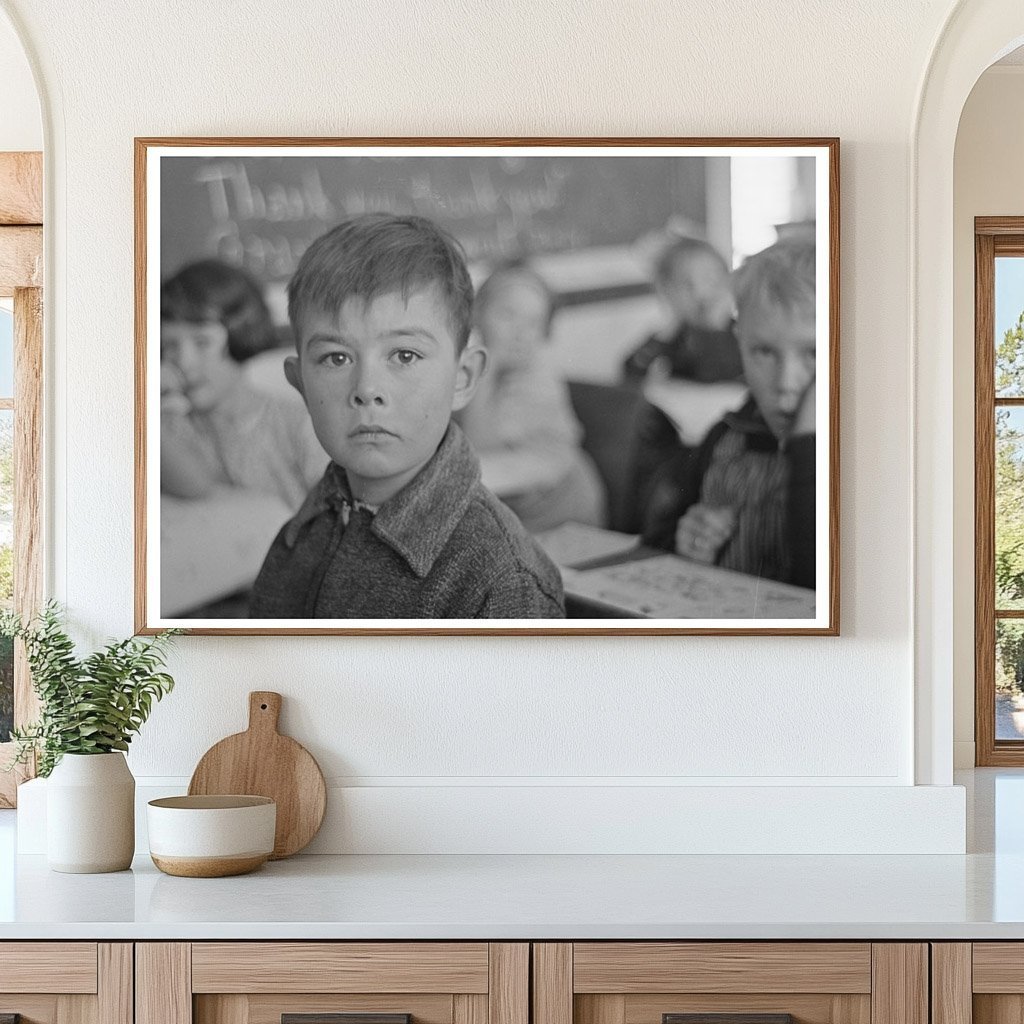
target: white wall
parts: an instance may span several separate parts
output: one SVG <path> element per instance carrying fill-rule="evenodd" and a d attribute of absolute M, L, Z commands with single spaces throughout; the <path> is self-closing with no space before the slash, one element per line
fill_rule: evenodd
<path fill-rule="evenodd" d="M 655 783 L 688 786 L 829 786 L 833 802 L 864 787 L 910 787 L 914 780 L 913 547 L 909 220 L 910 130 L 918 86 L 948 1 L 856 5 L 644 2 L 553 4 L 516 0 L 503 8 L 402 0 L 386 7 L 368 0 L 154 4 L 4 0 L 41 64 L 53 125 L 48 192 L 52 562 L 50 587 L 93 638 L 132 628 L 132 137 L 138 135 L 836 135 L 842 138 L 842 638 L 698 638 L 193 638 L 180 641 L 172 664 L 179 686 L 137 742 L 130 761 L 137 776 L 179 780 L 213 740 L 242 726 L 246 691 L 270 687 L 286 694 L 285 727 L 312 748 L 330 780 L 383 792 L 409 783 L 423 806 L 450 786 Z M 962 806 L 955 799 L 928 811 L 955 846 Z M 878 799 L 858 812 L 884 845 L 895 832 Z M 793 820 L 816 815 L 797 802 Z"/>
<path fill-rule="evenodd" d="M 980 77 L 963 110 L 956 142 L 954 173 L 954 275 L 954 408 L 955 576 L 954 601 L 955 754 L 957 767 L 973 766 L 975 754 L 974 733 L 974 502 L 974 217 L 989 215 L 1024 215 L 1024 131 L 1024 65 L 991 68 Z"/>
<path fill-rule="evenodd" d="M 0 14 L 0 151 L 40 151 L 43 147 L 42 123 L 37 90 L 23 45 L 8 20 Z"/>

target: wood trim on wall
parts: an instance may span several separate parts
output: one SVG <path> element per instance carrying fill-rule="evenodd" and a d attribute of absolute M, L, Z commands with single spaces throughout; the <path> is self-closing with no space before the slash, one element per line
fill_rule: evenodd
<path fill-rule="evenodd" d="M 25 287 L 41 287 L 43 283 L 43 241 L 42 228 L 38 226 L 7 226 L 0 226 L 0 297 L 9 298 L 13 296 L 15 289 Z"/>
<path fill-rule="evenodd" d="M 1024 619 L 1024 613 L 995 611 L 995 411 L 997 406 L 1021 406 L 1024 400 L 995 398 L 995 258 L 1002 256 L 1024 256 L 1024 217 L 977 217 L 975 221 L 975 633 L 975 759 L 977 766 L 1024 766 L 1024 742 L 997 740 L 995 733 L 996 619 Z"/>
<path fill-rule="evenodd" d="M 975 726 L 976 764 L 989 765 L 995 748 L 994 541 L 994 352 L 992 343 L 994 332 L 994 249 L 992 235 L 976 234 L 975 243 Z"/>
<path fill-rule="evenodd" d="M 0 225 L 41 225 L 43 221 L 43 157 L 41 152 L 0 152 Z"/>
<path fill-rule="evenodd" d="M 25 618 L 38 612 L 42 598 L 43 568 L 41 517 L 42 513 L 43 317 L 42 271 L 43 265 L 43 154 L 36 152 L 0 153 L 0 296 L 14 298 L 14 402 L 16 406 L 14 446 L 14 529 L 15 551 L 14 608 Z M 27 724 L 37 716 L 38 707 L 20 642 L 15 655 L 14 725 Z M 18 784 L 34 775 L 34 763 L 3 772 L 15 755 L 14 744 L 0 744 L 0 807 L 15 807 Z"/>

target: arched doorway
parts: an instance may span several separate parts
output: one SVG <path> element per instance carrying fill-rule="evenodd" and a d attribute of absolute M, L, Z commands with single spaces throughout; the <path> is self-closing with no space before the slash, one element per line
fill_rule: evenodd
<path fill-rule="evenodd" d="M 915 593 L 915 779 L 918 784 L 946 785 L 952 782 L 954 722 L 954 651 L 966 643 L 973 645 L 973 616 L 966 622 L 954 616 L 956 588 L 962 585 L 963 560 L 956 558 L 965 524 L 957 523 L 954 472 L 954 317 L 953 157 L 959 120 L 970 92 L 985 69 L 1024 40 L 1024 11 L 1017 0 L 967 0 L 954 9 L 942 30 L 925 73 L 912 131 L 911 156 L 912 325 L 915 393 L 914 537 Z"/>

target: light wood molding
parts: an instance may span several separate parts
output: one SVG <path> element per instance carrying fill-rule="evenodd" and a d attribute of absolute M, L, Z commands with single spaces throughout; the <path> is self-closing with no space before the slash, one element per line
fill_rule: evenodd
<path fill-rule="evenodd" d="M 975 220 L 975 234 L 991 236 L 1018 235 L 1024 235 L 1024 218 L 1017 216 L 977 216 Z"/>
<path fill-rule="evenodd" d="M 34 288 L 18 288 L 14 297 L 14 371 L 16 412 L 14 438 L 14 515 L 15 519 L 14 582 L 14 606 L 24 620 L 33 617 L 41 608 L 43 579 L 42 524 L 43 302 L 41 290 Z M 33 688 L 23 645 L 18 643 L 15 676 L 15 722 L 19 725 L 38 717 L 39 703 Z"/>
<path fill-rule="evenodd" d="M 42 227 L 0 226 L 0 297 L 12 297 L 16 288 L 40 288 L 43 283 L 43 240 Z"/>
<path fill-rule="evenodd" d="M 1002 994 L 975 994 L 972 1000 L 972 1024 L 1020 1024 L 1024 1019 L 1024 995 Z"/>
<path fill-rule="evenodd" d="M 1019 942 L 981 942 L 973 944 L 972 963 L 972 991 L 976 993 L 987 993 L 1024 994 L 1024 946 Z"/>
<path fill-rule="evenodd" d="M 194 1010 L 194 1024 L 251 1024 L 249 996 L 242 994 L 225 994 L 223 995 L 209 995 L 196 998 Z M 279 1014 L 275 1022 L 280 1020 Z"/>
<path fill-rule="evenodd" d="M 97 990 L 97 944 L 93 942 L 3 942 L 0 960 L 0 993 L 30 993 L 95 994 Z"/>
<path fill-rule="evenodd" d="M 782 1014 L 789 1013 L 801 1024 L 870 1024 L 871 998 L 869 994 L 768 993 L 746 994 L 663 993 L 625 996 L 624 1024 L 649 1024 L 653 1021 L 660 1021 L 664 1013 L 730 1014 L 735 1013 L 753 1014 L 762 1013 Z M 616 998 L 604 996 L 588 996 L 589 999 Z"/>
<path fill-rule="evenodd" d="M 14 334 L 13 355 L 16 414 L 14 424 L 14 607 L 25 620 L 34 616 L 41 606 L 43 577 L 42 524 L 43 298 L 38 288 L 19 288 L 14 290 Z M 38 719 L 39 705 L 33 687 L 23 644 L 19 641 L 15 645 L 14 682 L 14 722 L 17 727 Z M 1 771 L 16 757 L 16 745 L 0 743 L 0 807 L 15 807 L 17 785 L 36 774 L 34 759 L 10 772 Z"/>
<path fill-rule="evenodd" d="M 100 943 L 97 948 L 98 958 L 98 983 L 97 1016 L 101 1024 L 133 1024 L 134 1014 L 134 982 L 133 947 L 131 943 Z"/>
<path fill-rule="evenodd" d="M 871 946 L 866 943 L 795 943 L 773 942 L 743 943 L 630 943 L 577 943 L 574 947 L 574 990 L 578 993 L 722 992 L 780 992 L 871 993 Z"/>
<path fill-rule="evenodd" d="M 216 942 L 192 944 L 192 984 L 194 993 L 253 992 L 332 992 L 486 993 L 488 989 L 488 951 L 486 943 L 317 943 L 313 942 L 253 943 Z"/>
<path fill-rule="evenodd" d="M 530 1010 L 529 943 L 490 943 L 489 948 L 489 1024 L 529 1024 Z"/>
<path fill-rule="evenodd" d="M 191 948 L 189 943 L 167 942 L 143 942 L 135 945 L 135 1024 L 192 1024 Z"/>
<path fill-rule="evenodd" d="M 43 161 L 42 152 L 0 152 L 0 225 L 41 225 L 43 221 Z"/>
<path fill-rule="evenodd" d="M 625 1024 L 625 997 L 621 995 L 608 994 L 604 995 L 578 994 L 574 996 L 574 1024 Z"/>
<path fill-rule="evenodd" d="M 995 259 L 1001 256 L 1024 256 L 1024 217 L 977 217 L 975 221 L 975 761 L 978 766 L 1024 766 L 1024 743 L 997 740 L 995 734 L 996 620 L 1024 618 L 1019 612 L 995 610 L 995 408 L 1024 404 L 1018 399 L 995 398 Z"/>
<path fill-rule="evenodd" d="M 994 292 L 994 264 L 992 235 L 977 234 L 975 241 L 975 725 L 976 765 L 990 765 L 995 748 L 994 502 Z"/>
<path fill-rule="evenodd" d="M 484 994 L 459 994 L 452 995 L 452 1024 L 488 1024 L 488 996 Z"/>
<path fill-rule="evenodd" d="M 533 1013 L 532 1024 L 573 1024 L 573 947 L 571 943 L 534 943 L 533 948 Z"/>
<path fill-rule="evenodd" d="M 972 1002 L 972 948 L 970 943 L 932 943 L 931 948 L 931 1024 L 972 1024 L 973 1011 Z"/>
<path fill-rule="evenodd" d="M 871 1018 L 872 1024 L 929 1024 L 929 952 L 926 943 L 875 943 L 871 945 L 872 963 L 872 987 Z"/>
<path fill-rule="evenodd" d="M 453 1014 L 453 997 L 449 995 L 395 995 L 387 993 L 369 995 L 281 994 L 224 993 L 215 995 L 207 994 L 196 996 L 194 1002 L 195 1024 L 279 1024 L 283 1014 L 382 1013 L 409 1012 L 416 1024 L 461 1024 Z M 454 999 L 482 1000 L 486 1016 L 486 995 L 458 996 Z M 485 1018 L 477 1024 L 487 1024 Z"/>
<path fill-rule="evenodd" d="M 107 1024 L 106 1020 L 99 1016 L 96 997 L 92 995 L 19 994 L 11 995 L 0 993 L 0 1020 L 7 1014 L 20 1014 L 21 1024 Z"/>

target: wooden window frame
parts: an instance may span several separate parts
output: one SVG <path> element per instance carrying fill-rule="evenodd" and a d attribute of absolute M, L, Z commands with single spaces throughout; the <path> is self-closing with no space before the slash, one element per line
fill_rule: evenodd
<path fill-rule="evenodd" d="M 41 603 L 43 572 L 42 543 L 42 432 L 43 306 L 42 153 L 0 153 L 0 298 L 14 298 L 14 607 L 24 618 L 37 613 Z M 19 643 L 15 653 L 14 725 L 26 724 L 37 716 L 38 706 L 31 684 L 24 651 Z M 34 765 L 25 766 L 14 772 L 3 771 L 15 754 L 14 743 L 0 743 L 0 807 L 15 807 L 17 784 L 34 774 Z"/>

